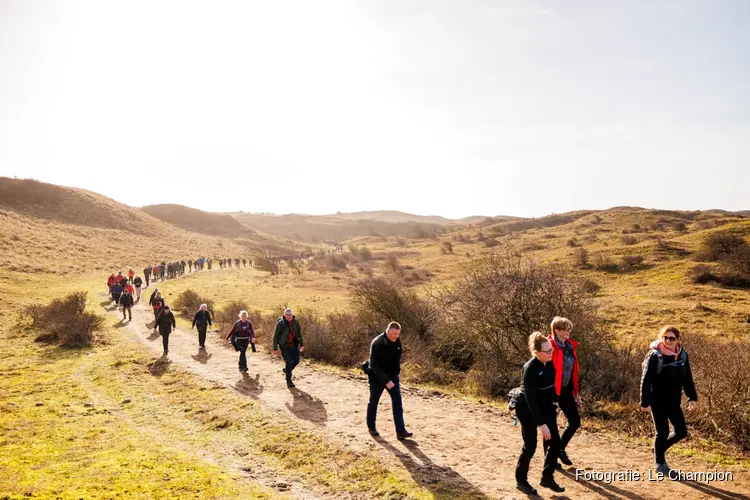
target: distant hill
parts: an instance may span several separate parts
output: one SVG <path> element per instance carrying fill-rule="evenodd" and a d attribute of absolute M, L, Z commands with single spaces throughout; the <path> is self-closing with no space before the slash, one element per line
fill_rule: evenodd
<path fill-rule="evenodd" d="M 249 237 L 247 238 L 259 237 L 258 232 L 241 223 L 238 219 L 227 214 L 207 212 L 176 204 L 160 204 L 142 207 L 141 210 L 151 216 L 187 231 L 208 235 L 232 238 Z"/>
<path fill-rule="evenodd" d="M 379 220 L 375 218 L 357 218 L 348 214 L 326 215 L 322 216 L 293 214 L 283 215 L 232 213 L 231 215 L 247 226 L 272 235 L 295 240 L 314 243 L 329 240 L 341 241 L 352 238 L 366 236 L 381 236 L 424 237 L 443 230 L 444 224 L 410 221 L 393 221 Z M 397 220 L 401 217 L 393 215 L 387 218 Z"/>
<path fill-rule="evenodd" d="M 154 235 L 159 231 L 170 230 L 160 222 L 142 211 L 117 202 L 98 194 L 80 189 L 60 186 L 27 179 L 13 179 L 0 176 L 0 208 L 22 215 L 63 223 L 100 228 L 125 230 L 133 233 Z"/>
<path fill-rule="evenodd" d="M 229 216 L 195 211 L 198 222 L 192 224 L 202 231 L 192 232 L 154 217 L 142 210 L 119 203 L 96 193 L 34 181 L 0 177 L 0 267 L 11 271 L 74 274 L 111 271 L 131 267 L 139 271 L 145 266 L 157 262 L 193 258 L 201 255 L 216 257 L 251 258 L 260 248 L 278 254 L 287 253 L 291 245 L 265 235 L 258 235 Z M 204 231 L 202 214 L 208 215 L 220 230 Z M 230 234 L 234 237 L 216 238 L 215 232 Z M 182 206 L 181 214 L 194 213 Z"/>

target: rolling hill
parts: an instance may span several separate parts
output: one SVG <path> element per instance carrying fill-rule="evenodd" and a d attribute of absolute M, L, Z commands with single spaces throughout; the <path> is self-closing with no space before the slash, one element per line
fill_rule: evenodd
<path fill-rule="evenodd" d="M 245 228 L 230 216 L 217 216 L 218 221 L 225 223 L 220 228 L 229 234 L 228 227 L 238 228 L 234 238 L 213 236 L 204 232 L 191 232 L 154 217 L 142 210 L 122 204 L 100 195 L 83 190 L 53 185 L 31 180 L 0 178 L 0 267 L 10 271 L 76 274 L 132 267 L 138 269 L 155 262 L 193 258 L 198 255 L 215 256 L 250 257 L 260 249 L 283 253 L 288 247 L 285 243 Z M 195 227 L 203 227 L 200 218 Z"/>
<path fill-rule="evenodd" d="M 171 204 L 160 204 L 141 207 L 142 211 L 157 219 L 161 220 L 186 231 L 207 235 L 231 238 L 244 237 L 248 238 L 259 237 L 258 232 L 248 227 L 230 215 L 218 213 L 207 212 L 181 205 Z"/>

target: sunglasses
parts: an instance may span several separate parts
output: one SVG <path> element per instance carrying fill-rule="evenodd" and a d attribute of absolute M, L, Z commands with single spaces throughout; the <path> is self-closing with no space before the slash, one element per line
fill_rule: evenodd
<path fill-rule="evenodd" d="M 677 340 L 677 337 L 671 336 L 665 336 L 662 338 L 666 341 L 668 341 L 672 342 Z"/>

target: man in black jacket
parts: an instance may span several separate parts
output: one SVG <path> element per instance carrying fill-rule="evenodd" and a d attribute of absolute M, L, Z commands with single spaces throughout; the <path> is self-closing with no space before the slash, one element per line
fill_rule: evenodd
<path fill-rule="evenodd" d="M 401 330 L 400 324 L 396 322 L 389 323 L 385 332 L 377 336 L 371 343 L 368 374 L 370 393 L 370 397 L 367 408 L 367 424 L 369 432 L 373 437 L 379 435 L 375 425 L 378 404 L 383 391 L 387 389 L 391 398 L 394 421 L 398 440 L 403 440 L 414 435 L 406 430 L 403 417 L 402 399 L 400 391 L 399 377 L 402 349 L 399 337 Z"/>
<path fill-rule="evenodd" d="M 129 321 L 132 321 L 132 307 L 134 303 L 134 299 L 132 294 L 130 293 L 128 289 L 125 289 L 120 299 L 120 305 L 122 309 L 123 315 L 123 322 L 126 318 L 126 313 L 127 313 Z"/>
<path fill-rule="evenodd" d="M 158 327 L 160 335 L 161 335 L 163 340 L 164 355 L 168 355 L 168 348 L 169 336 L 173 328 L 176 328 L 176 323 L 174 315 L 170 310 L 169 306 L 165 306 L 158 315 L 155 322 Z"/>
<path fill-rule="evenodd" d="M 212 325 L 211 315 L 207 309 L 207 304 L 203 303 L 200 307 L 199 311 L 195 313 L 191 329 L 198 325 L 199 343 L 199 348 L 205 348 L 206 335 L 208 326 Z"/>

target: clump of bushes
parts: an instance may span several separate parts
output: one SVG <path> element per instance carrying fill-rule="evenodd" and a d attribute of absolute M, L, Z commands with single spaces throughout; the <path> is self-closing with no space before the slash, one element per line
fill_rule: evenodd
<path fill-rule="evenodd" d="M 104 322 L 103 318 L 91 312 L 84 311 L 88 296 L 86 292 L 73 292 L 62 298 L 53 300 L 48 305 L 35 304 L 27 306 L 22 312 L 22 320 L 28 321 L 30 327 L 39 333 L 34 341 L 56 344 L 66 347 L 83 347 L 90 346 L 94 340 L 94 335 L 102 326 Z"/>
<path fill-rule="evenodd" d="M 613 272 L 618 270 L 619 266 L 615 263 L 610 255 L 605 253 L 599 253 L 594 256 L 593 260 L 593 264 L 596 269 L 602 271 Z"/>
<path fill-rule="evenodd" d="M 626 234 L 621 237 L 621 241 L 623 245 L 628 246 L 634 245 L 638 243 L 638 241 L 637 237 L 627 234 Z"/>
<path fill-rule="evenodd" d="M 750 246 L 742 235 L 727 230 L 712 233 L 705 238 L 696 257 L 697 261 L 710 262 L 718 262 L 718 272 L 713 276 L 717 282 L 727 286 L 750 287 Z M 701 278 L 706 282 L 710 281 L 706 275 Z M 694 275 L 694 279 L 699 276 Z"/>
<path fill-rule="evenodd" d="M 589 252 L 585 248 L 581 247 L 574 252 L 574 261 L 576 266 L 580 268 L 587 268 L 589 265 Z"/>
<path fill-rule="evenodd" d="M 639 266 L 644 262 L 645 258 L 641 255 L 623 255 L 621 258 L 621 263 L 625 269 L 633 269 Z"/>
<path fill-rule="evenodd" d="M 212 299 L 206 298 L 201 296 L 196 292 L 191 289 L 187 289 L 179 294 L 174 301 L 173 308 L 175 311 L 180 313 L 184 316 L 191 316 L 199 310 L 200 306 L 205 303 L 210 311 L 214 309 L 214 303 Z"/>

